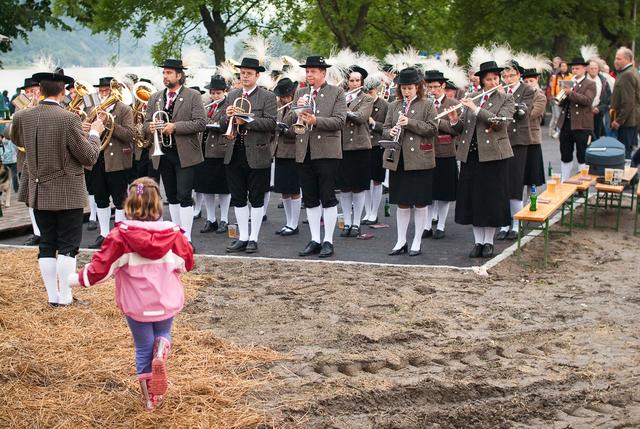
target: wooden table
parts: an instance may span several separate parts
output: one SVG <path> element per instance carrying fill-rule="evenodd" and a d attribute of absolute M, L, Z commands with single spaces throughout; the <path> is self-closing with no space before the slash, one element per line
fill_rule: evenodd
<path fill-rule="evenodd" d="M 549 225 L 549 221 L 552 215 L 560 208 L 564 209 L 565 204 L 569 204 L 569 231 L 559 231 L 560 232 L 572 233 L 573 223 L 573 197 L 577 189 L 577 185 L 564 183 L 556 185 L 556 190 L 552 194 L 548 189 L 537 197 L 537 211 L 530 211 L 530 203 L 514 215 L 514 219 L 519 220 L 519 226 L 517 246 L 517 253 L 521 254 L 521 240 L 525 226 L 529 231 L 538 230 L 544 231 L 544 265 L 546 268 L 548 257 Z M 530 223 L 537 224 L 533 227 L 529 226 Z"/>
<path fill-rule="evenodd" d="M 596 184 L 598 176 L 592 175 L 583 176 L 579 173 L 570 178 L 570 179 L 564 182 L 565 183 L 576 185 L 576 192 L 578 196 L 583 197 L 585 202 L 583 206 L 583 210 L 582 223 L 576 223 L 575 226 L 586 228 L 588 225 L 587 221 L 588 217 L 589 197 L 590 187 Z"/>
<path fill-rule="evenodd" d="M 597 212 L 599 208 L 606 209 L 612 208 L 616 210 L 616 223 L 614 228 L 617 232 L 619 229 L 620 217 L 622 208 L 626 208 L 633 209 L 633 205 L 636 195 L 636 184 L 634 179 L 638 172 L 638 168 L 632 167 L 625 171 L 623 175 L 622 184 L 618 185 L 613 185 L 600 183 L 596 184 L 596 201 L 594 205 L 594 220 L 593 224 L 594 228 L 598 228 L 597 221 Z M 629 206 L 623 205 L 623 201 L 624 197 L 623 192 L 627 185 L 631 187 L 631 199 Z"/>

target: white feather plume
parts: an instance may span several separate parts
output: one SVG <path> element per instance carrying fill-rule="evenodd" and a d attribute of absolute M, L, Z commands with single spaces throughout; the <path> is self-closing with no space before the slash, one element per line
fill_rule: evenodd
<path fill-rule="evenodd" d="M 205 52 L 199 49 L 193 48 L 188 48 L 182 56 L 182 61 L 184 66 L 190 69 L 203 68 L 209 66 L 210 59 Z"/>
<path fill-rule="evenodd" d="M 32 69 L 38 72 L 43 72 L 47 71 L 52 72 L 58 67 L 57 61 L 50 55 L 41 55 L 35 59 L 32 63 Z"/>
<path fill-rule="evenodd" d="M 275 87 L 276 83 L 276 81 L 274 81 L 269 73 L 260 73 L 260 74 L 257 80 L 257 85 L 269 90 L 271 90 Z"/>
<path fill-rule="evenodd" d="M 269 59 L 269 50 L 271 49 L 271 45 L 269 41 L 260 35 L 255 35 L 248 38 L 244 43 L 245 47 L 244 54 L 245 57 L 249 57 L 257 59 L 260 63 L 260 65 L 264 66 L 268 63 Z"/>
<path fill-rule="evenodd" d="M 216 67 L 216 73 L 224 78 L 227 84 L 231 84 L 235 79 L 235 75 L 237 72 L 237 68 L 233 64 L 228 61 L 225 61 Z"/>
<path fill-rule="evenodd" d="M 343 83 L 348 69 L 355 64 L 357 56 L 350 48 L 345 48 L 333 53 L 325 61 L 332 66 L 327 69 L 327 82 L 333 85 L 339 85 Z"/>
<path fill-rule="evenodd" d="M 550 61 L 546 56 L 540 54 L 536 55 L 529 54 L 524 52 L 520 52 L 515 56 L 515 60 L 525 69 L 535 69 L 539 73 L 545 72 L 549 72 L 553 69 Z"/>
<path fill-rule="evenodd" d="M 445 64 L 450 65 L 457 65 L 458 61 L 458 56 L 454 49 L 446 49 L 441 53 L 440 58 Z"/>
<path fill-rule="evenodd" d="M 580 52 L 582 57 L 585 61 L 597 60 L 601 59 L 598 52 L 598 48 L 594 45 L 585 45 L 580 48 Z"/>
<path fill-rule="evenodd" d="M 509 45 L 496 45 L 498 44 L 492 46 L 491 52 L 493 59 L 499 67 L 507 67 L 511 65 L 511 61 L 513 58 L 513 54 Z"/>
<path fill-rule="evenodd" d="M 398 53 L 392 54 L 387 54 L 384 59 L 386 63 L 391 65 L 393 71 L 397 73 L 406 68 L 411 67 L 415 67 L 422 68 L 422 66 L 426 60 L 426 57 L 420 55 L 418 50 L 410 46 Z"/>
<path fill-rule="evenodd" d="M 292 80 L 295 81 L 300 82 L 305 80 L 305 69 L 301 67 L 299 61 L 289 56 L 281 56 L 272 58 L 269 64 L 269 74 L 273 71 L 277 71 L 282 72 L 278 80 L 285 74 Z"/>
<path fill-rule="evenodd" d="M 447 79 L 453 83 L 457 88 L 462 89 L 466 88 L 469 83 L 468 75 L 464 68 L 455 64 L 450 64 L 444 63 L 441 71 Z"/>
<path fill-rule="evenodd" d="M 473 50 L 469 58 L 469 65 L 470 69 L 474 72 L 478 71 L 481 64 L 489 61 L 493 61 L 493 56 L 490 50 L 483 46 L 476 46 Z"/>

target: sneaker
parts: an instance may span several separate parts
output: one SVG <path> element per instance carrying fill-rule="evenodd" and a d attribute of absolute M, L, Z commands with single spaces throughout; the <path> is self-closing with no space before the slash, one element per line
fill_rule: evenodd
<path fill-rule="evenodd" d="M 157 337 L 155 341 L 153 354 L 152 367 L 152 374 L 149 386 L 149 392 L 154 395 L 163 395 L 167 392 L 168 383 L 167 378 L 166 363 L 171 347 L 171 343 L 165 337 Z"/>

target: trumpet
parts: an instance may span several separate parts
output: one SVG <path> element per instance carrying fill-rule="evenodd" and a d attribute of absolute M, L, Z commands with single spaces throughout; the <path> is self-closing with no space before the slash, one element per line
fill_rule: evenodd
<path fill-rule="evenodd" d="M 503 84 L 486 91 L 484 91 L 471 98 L 471 100 L 476 100 L 488 95 L 502 88 L 507 88 L 511 86 L 515 85 L 515 83 L 511 84 Z M 446 116 L 450 113 L 463 107 L 463 103 L 459 103 L 450 108 L 445 110 L 436 116 L 434 119 L 439 119 Z"/>
<path fill-rule="evenodd" d="M 306 104 L 300 107 L 296 110 L 306 110 L 310 109 L 311 111 L 315 111 L 315 101 L 312 97 L 313 87 L 310 86 L 310 90 L 308 94 L 305 94 L 305 98 Z M 296 135 L 300 135 L 305 133 L 308 127 L 303 121 L 300 115 L 298 113 L 298 119 L 293 125 L 293 130 Z"/>
<path fill-rule="evenodd" d="M 400 139 L 402 131 L 402 128 L 399 123 L 401 118 L 404 116 L 406 111 L 408 107 L 408 99 L 404 96 L 399 115 L 398 121 L 394 127 L 399 130 L 395 135 L 392 140 L 380 140 L 380 145 L 386 149 L 389 149 L 389 153 L 386 160 L 393 163 L 395 160 L 395 154 L 396 150 L 400 147 Z"/>
<path fill-rule="evenodd" d="M 165 144 L 164 139 L 162 132 L 165 124 L 171 122 L 168 113 L 163 110 L 159 110 L 159 103 L 158 101 L 157 111 L 152 115 L 152 120 L 155 124 L 155 130 L 153 136 L 153 146 L 154 150 L 151 156 L 158 156 L 165 155 L 160 146 L 171 147 L 173 144 L 173 136 L 171 135 L 168 136 L 168 142 L 169 143 Z"/>
<path fill-rule="evenodd" d="M 570 80 L 561 80 L 560 82 L 559 80 L 559 85 L 562 89 L 553 97 L 552 102 L 557 105 L 560 105 L 568 96 L 564 88 L 569 87 L 573 87 L 574 85 L 574 81 Z"/>
<path fill-rule="evenodd" d="M 139 82 L 134 85 L 132 93 L 135 100 L 132 107 L 133 115 L 133 120 L 135 129 L 134 142 L 137 148 L 145 148 L 149 146 L 144 137 L 143 129 L 144 117 L 144 113 L 152 93 L 156 92 L 156 88 L 152 85 L 145 82 Z"/>
<path fill-rule="evenodd" d="M 92 92 L 94 92 L 89 89 L 92 88 L 90 84 L 81 80 L 77 80 L 74 82 L 74 86 L 76 93 L 75 95 L 67 107 L 67 111 L 78 114 L 84 122 L 88 116 L 80 106 L 83 101 L 83 97 L 90 94 Z"/>
<path fill-rule="evenodd" d="M 110 85 L 111 91 L 108 97 L 103 101 L 88 114 L 85 121 L 92 122 L 100 115 L 106 116 L 105 127 L 106 133 L 101 139 L 101 145 L 100 149 L 101 151 L 105 149 L 111 140 L 115 123 L 113 115 L 106 111 L 110 107 L 123 100 L 122 92 L 120 91 L 121 85 L 116 79 L 112 79 Z M 106 124 L 110 124 L 110 126 L 106 125 Z"/>
<path fill-rule="evenodd" d="M 229 140 L 235 140 L 236 136 L 240 131 L 240 124 L 236 124 L 236 118 L 244 119 L 249 118 L 253 116 L 251 112 L 252 108 L 250 100 L 244 97 L 244 91 L 240 98 L 236 98 L 233 103 L 234 114 L 229 118 L 229 123 L 226 131 L 223 135 Z M 234 132 L 234 123 L 236 125 L 236 129 Z"/>

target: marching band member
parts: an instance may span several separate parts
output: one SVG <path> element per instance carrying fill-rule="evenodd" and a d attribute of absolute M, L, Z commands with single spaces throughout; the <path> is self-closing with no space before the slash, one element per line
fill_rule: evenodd
<path fill-rule="evenodd" d="M 524 179 L 525 189 L 525 196 L 529 194 L 527 187 L 544 185 L 545 181 L 544 163 L 543 159 L 542 148 L 541 121 L 546 109 L 547 99 L 545 93 L 540 87 L 538 81 L 540 74 L 535 68 L 525 69 L 522 76 L 525 84 L 531 87 L 535 92 L 533 100 L 533 104 L 529 114 L 530 118 L 531 144 L 527 146 L 527 163 L 525 167 L 525 175 Z"/>
<path fill-rule="evenodd" d="M 233 123 L 231 141 L 227 146 L 224 160 L 229 188 L 231 195 L 231 204 L 234 208 L 240 236 L 226 248 L 227 253 L 239 252 L 254 253 L 258 251 L 258 238 L 264 212 L 264 195 L 269 191 L 272 154 L 270 145 L 271 135 L 276 130 L 276 98 L 273 93 L 257 85 L 259 75 L 266 70 L 255 58 L 243 58 L 239 66 L 241 87 L 230 92 L 223 107 L 227 115 L 222 115 L 220 124 L 223 129 L 227 130 L 230 121 Z M 235 102 L 246 112 L 252 111 L 253 121 L 248 123 L 235 116 Z M 250 210 L 247 204 L 247 200 L 252 205 Z M 251 230 L 249 233 L 249 221 L 251 221 Z"/>
<path fill-rule="evenodd" d="M 382 95 L 383 100 L 389 103 L 393 102 L 395 100 L 397 91 L 396 88 L 396 74 L 394 66 L 390 64 L 385 64 L 382 68 L 385 73 L 386 78 L 385 83 L 384 89 Z"/>
<path fill-rule="evenodd" d="M 432 203 L 433 170 L 435 166 L 435 140 L 437 129 L 433 102 L 424 97 L 422 79 L 416 68 L 406 68 L 400 71 L 397 84 L 396 101 L 390 104 L 384 125 L 383 137 L 399 140 L 401 147 L 396 150 L 386 149 L 384 156 L 384 166 L 390 170 L 389 185 L 389 199 L 391 204 L 397 204 L 397 242 L 389 255 L 397 255 L 407 252 L 408 247 L 406 235 L 411 215 L 411 208 L 414 207 L 414 238 L 409 252 L 409 256 L 416 256 L 421 254 L 420 248 L 422 233 L 427 215 L 427 206 Z"/>
<path fill-rule="evenodd" d="M 99 249 L 110 230 L 110 221 L 111 213 L 109 197 L 111 198 L 116 209 L 115 218 L 116 223 L 124 220 L 123 202 L 126 196 L 130 169 L 132 165 L 133 149 L 132 143 L 134 136 L 133 115 L 130 107 L 119 101 L 106 110 L 114 117 L 113 132 L 111 140 L 104 150 L 100 152 L 98 159 L 91 171 L 91 181 L 97 208 L 97 216 L 100 229 L 100 233 L 93 244 L 88 247 L 95 249 Z M 112 77 L 101 77 L 98 84 L 93 86 L 98 88 L 99 94 L 103 102 L 111 93 L 111 85 Z M 86 133 L 91 127 L 91 123 L 85 122 L 82 126 Z"/>
<path fill-rule="evenodd" d="M 378 223 L 378 212 L 382 197 L 382 183 L 384 182 L 386 171 L 383 165 L 383 159 L 384 149 L 380 146 L 379 142 L 382 138 L 383 128 L 387 113 L 389 104 L 379 95 L 378 91 L 381 83 L 378 81 L 367 82 L 365 79 L 365 89 L 370 97 L 374 98 L 372 114 L 369 120 L 370 137 L 372 146 L 371 155 L 371 182 L 369 190 L 365 192 L 365 217 L 362 221 L 362 225 L 373 225 Z"/>
<path fill-rule="evenodd" d="M 311 240 L 299 255 L 306 256 L 317 254 L 322 258 L 330 257 L 334 254 L 333 236 L 337 220 L 337 201 L 335 193 L 335 183 L 342 154 L 340 133 L 345 123 L 347 109 L 344 92 L 341 88 L 326 83 L 326 68 L 331 67 L 322 56 L 311 56 L 306 58 L 306 63 L 299 66 L 306 69 L 306 78 L 308 86 L 297 91 L 293 103 L 300 107 L 309 104 L 314 108 L 314 112 L 304 111 L 297 115 L 305 126 L 304 134 L 298 136 L 296 144 L 296 160 L 298 164 L 304 204 L 306 208 L 308 221 L 311 234 Z M 321 245 L 321 218 L 324 218 L 324 239 Z"/>
<path fill-rule="evenodd" d="M 224 163 L 224 158 L 227 146 L 227 140 L 223 135 L 225 130 L 220 126 L 221 120 L 225 112 L 223 107 L 226 101 L 227 82 L 220 76 L 212 76 L 209 84 L 204 87 L 209 90 L 211 101 L 207 111 L 207 128 L 203 136 L 204 162 L 196 166 L 196 179 L 194 183 L 196 194 L 202 194 L 207 214 L 207 219 L 200 233 L 216 232 L 220 234 L 227 232 L 228 224 L 228 215 L 231 199 L 231 195 L 228 188 Z M 216 207 L 220 205 L 220 222 L 218 223 L 216 217 Z"/>
<path fill-rule="evenodd" d="M 570 178 L 573 165 L 574 146 L 580 169 L 585 166 L 585 153 L 594 127 L 592 105 L 596 92 L 596 86 L 594 82 L 586 78 L 586 72 L 587 60 L 577 56 L 570 64 L 572 69 L 574 87 L 566 86 L 564 89 L 567 96 L 560 104 L 562 110 L 558 118 L 557 127 L 560 131 L 561 173 L 561 180 L 564 181 Z"/>
<path fill-rule="evenodd" d="M 364 81 L 368 75 L 367 71 L 355 64 L 348 70 L 348 89 L 346 97 L 347 109 L 346 121 L 342 130 L 342 158 L 339 169 L 338 187 L 341 191 L 339 197 L 344 218 L 344 227 L 340 237 L 359 236 L 362 211 L 365 204 L 365 190 L 370 189 L 371 149 L 371 141 L 369 131 L 369 121 L 373 108 L 373 98 L 362 91 Z"/>
<path fill-rule="evenodd" d="M 150 158 L 150 146 L 141 148 L 134 144 L 134 157 L 132 163 L 131 182 L 135 179 L 146 176 L 154 179 L 159 185 L 160 181 L 160 174 L 158 170 L 154 168 Z M 149 79 L 142 78 L 137 81 L 140 82 L 145 82 L 151 85 L 153 85 Z M 146 112 L 148 106 L 148 102 L 143 108 L 143 112 Z M 147 141 L 153 141 L 147 138 Z"/>
<path fill-rule="evenodd" d="M 288 103 L 292 103 L 298 84 L 286 77 L 279 80 L 274 90 L 280 105 L 277 117 L 277 129 L 275 139 L 275 165 L 274 192 L 281 193 L 287 223 L 275 233 L 282 236 L 294 235 L 299 233 L 298 223 L 301 207 L 300 179 L 295 159 L 296 145 L 296 136 L 292 126 L 296 120 L 295 114 Z"/>
<path fill-rule="evenodd" d="M 50 304 L 54 306 L 71 304 L 73 300 L 68 278 L 76 269 L 76 259 L 82 235 L 83 210 L 87 201 L 87 197 L 83 174 L 83 167 L 92 165 L 98 160 L 100 141 L 99 135 L 105 128 L 99 119 L 92 124 L 88 140 L 83 131 L 79 117 L 59 106 L 65 96 L 65 85 L 74 81 L 71 77 L 65 76 L 63 70 L 58 69 L 53 73 L 35 73 L 32 78 L 39 83 L 43 101 L 36 107 L 19 111 L 14 115 L 10 139 L 18 146 L 26 149 L 26 168 L 28 172 L 28 189 L 29 207 L 33 207 L 36 220 L 41 229 L 41 239 L 39 245 L 39 266 Z"/>
<path fill-rule="evenodd" d="M 200 93 L 184 86 L 186 80 L 185 69 L 181 60 L 167 59 L 159 67 L 163 68 L 163 82 L 166 88 L 153 94 L 148 104 L 144 127 L 145 134 L 152 138 L 157 128 L 161 127 L 163 156 L 152 156 L 153 167 L 160 171 L 167 197 L 172 221 L 180 225 L 190 243 L 193 221 L 193 204 L 192 193 L 195 177 L 195 166 L 204 160 L 202 152 L 200 135 L 206 128 L 206 117 Z M 164 124 L 154 122 L 154 114 L 158 111 L 166 111 L 171 121 Z"/>
<path fill-rule="evenodd" d="M 452 119 L 453 127 L 462 133 L 457 152 L 457 158 L 461 163 L 456 204 L 455 222 L 464 225 L 472 224 L 475 244 L 469 256 L 473 258 L 493 256 L 494 250 L 493 241 L 496 228 L 507 224 L 511 221 L 509 206 L 508 179 L 508 161 L 513 155 L 504 120 L 498 120 L 494 118 L 504 118 L 508 120 L 513 117 L 514 107 L 513 98 L 502 92 L 495 90 L 479 99 L 479 106 L 470 98 L 466 98 L 461 101 L 465 108 L 458 122 Z M 476 74 L 480 81 L 483 91 L 491 90 L 500 85 L 500 74 L 503 69 L 497 66 L 496 61 L 486 61 L 481 63 Z M 472 61 L 477 62 L 472 52 Z"/>
<path fill-rule="evenodd" d="M 519 222 L 512 217 L 523 207 L 523 193 L 525 169 L 527 164 L 528 147 L 531 143 L 530 120 L 530 111 L 532 107 L 535 91 L 527 85 L 522 84 L 521 76 L 524 69 L 513 59 L 505 67 L 502 73 L 503 81 L 508 85 L 513 85 L 506 89 L 507 94 L 513 97 L 515 111 L 512 122 L 507 123 L 507 129 L 510 143 L 512 147 L 513 156 L 509 161 L 509 187 L 510 209 L 512 220 L 510 230 L 509 225 L 502 226 L 495 239 L 502 240 L 515 240 L 518 234 Z"/>

